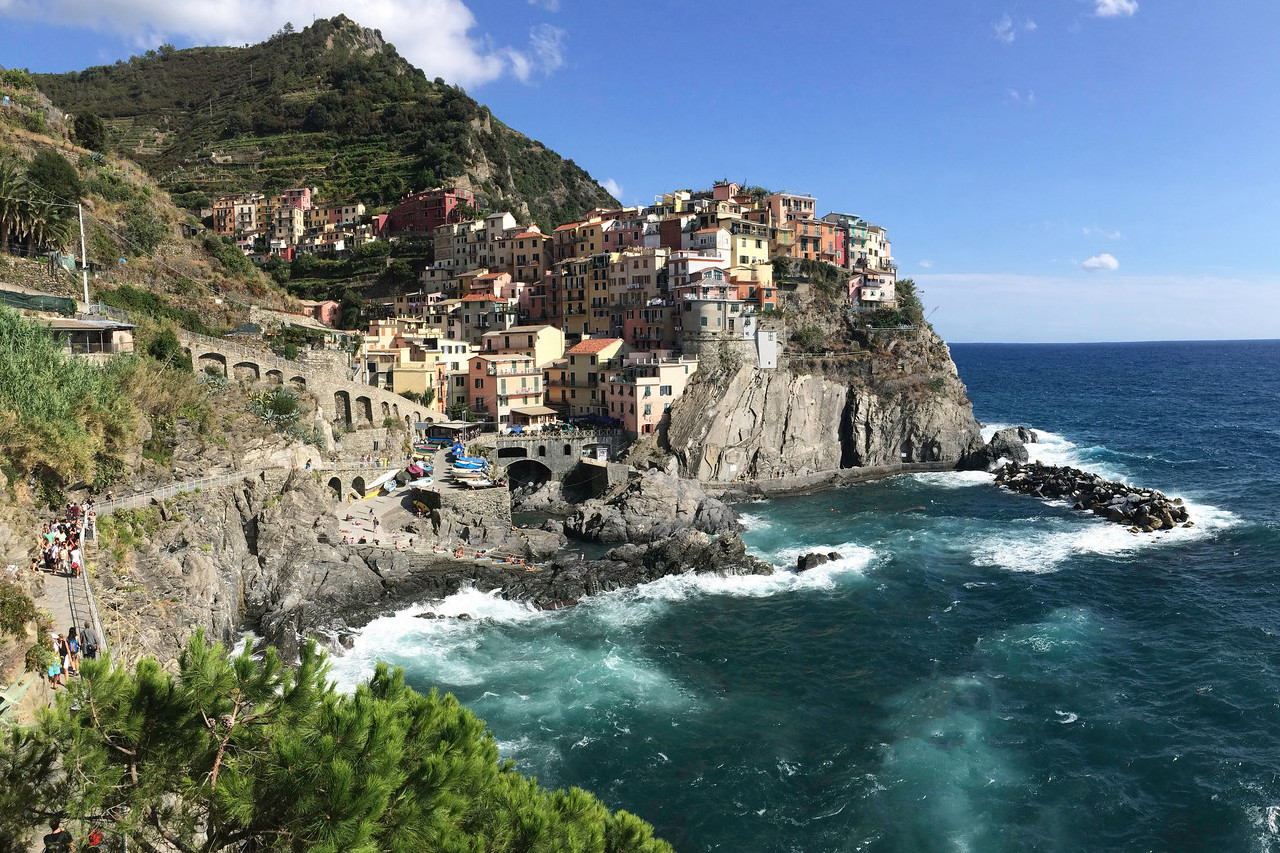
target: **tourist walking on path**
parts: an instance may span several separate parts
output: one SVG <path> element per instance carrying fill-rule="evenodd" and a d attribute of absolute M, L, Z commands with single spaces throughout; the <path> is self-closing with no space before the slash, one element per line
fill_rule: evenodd
<path fill-rule="evenodd" d="M 79 667 L 80 649 L 76 626 L 73 623 L 68 632 L 66 639 L 68 647 L 68 660 L 70 673 L 79 676 Z"/>
<path fill-rule="evenodd" d="M 99 647 L 99 640 L 95 631 L 88 621 L 85 621 L 79 636 L 79 639 L 82 645 L 84 657 L 91 660 L 96 659 Z"/>

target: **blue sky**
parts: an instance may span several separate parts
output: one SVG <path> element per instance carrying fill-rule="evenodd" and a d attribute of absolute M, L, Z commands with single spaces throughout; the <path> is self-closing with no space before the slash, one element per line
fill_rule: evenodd
<path fill-rule="evenodd" d="M 1280 337 L 1280 279 L 1272 249 L 1280 224 L 1280 158 L 1273 153 L 1280 117 L 1279 4 L 1255 0 L 1209 4 L 1195 0 L 960 0 L 891 3 L 722 1 L 618 3 L 565 0 L 373 0 L 343 3 L 336 0 L 189 0 L 180 4 L 143 0 L 0 0 L 0 65 L 61 72 L 116 60 L 168 41 L 176 45 L 259 42 L 289 20 L 297 27 L 339 12 L 380 30 L 416 66 L 461 84 L 504 121 L 578 162 L 628 203 L 643 203 L 667 188 L 701 188 L 720 178 L 815 194 L 821 209 L 855 213 L 888 228 L 900 274 L 917 279 L 938 332 L 954 341 L 1061 341 Z"/>

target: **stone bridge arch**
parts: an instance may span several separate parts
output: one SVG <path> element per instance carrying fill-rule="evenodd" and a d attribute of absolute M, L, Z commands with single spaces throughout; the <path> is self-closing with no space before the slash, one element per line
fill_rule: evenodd
<path fill-rule="evenodd" d="M 507 466 L 507 475 L 512 488 L 531 485 L 540 485 L 553 479 L 554 473 L 550 467 L 534 458 L 517 459 Z"/>
<path fill-rule="evenodd" d="M 227 359 L 223 354 L 215 351 L 208 351 L 200 354 L 194 361 L 196 368 L 201 371 L 205 371 L 210 366 L 217 367 L 220 371 L 222 375 L 227 376 Z"/>
<path fill-rule="evenodd" d="M 260 369 L 258 364 L 252 361 L 244 360 L 233 364 L 232 368 L 235 380 L 254 381 L 260 379 Z"/>
<path fill-rule="evenodd" d="M 330 478 L 327 485 L 333 491 L 335 496 L 339 501 L 342 499 L 344 491 L 342 478 L 336 475 Z"/>

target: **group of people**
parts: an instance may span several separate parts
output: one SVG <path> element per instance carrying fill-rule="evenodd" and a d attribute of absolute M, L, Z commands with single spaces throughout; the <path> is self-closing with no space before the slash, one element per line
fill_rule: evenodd
<path fill-rule="evenodd" d="M 78 521 L 80 507 L 72 504 L 77 508 L 78 513 L 67 520 L 51 522 L 43 525 L 41 532 L 37 556 L 32 559 L 31 568 L 33 572 L 44 572 L 74 576 L 78 576 L 83 566 L 83 558 L 81 544 L 81 526 Z M 86 526 L 93 521 L 94 512 L 90 509 L 86 511 Z"/>
<path fill-rule="evenodd" d="M 81 658 L 96 659 L 99 649 L 99 640 L 96 632 L 88 621 L 84 621 L 83 626 L 79 631 L 73 623 L 65 635 L 56 632 L 51 634 L 53 661 L 48 668 L 48 674 L 51 686 L 56 690 L 60 686 L 66 687 L 69 674 L 79 676 Z"/>
<path fill-rule="evenodd" d="M 82 504 L 68 503 L 62 518 L 46 523 L 42 527 L 35 557 L 31 564 L 31 571 L 78 577 L 83 568 L 82 534 L 86 531 L 92 531 L 96 521 L 93 498 L 89 498 Z M 49 638 L 53 659 L 48 668 L 49 682 L 55 688 L 66 686 L 69 675 L 78 675 L 82 658 L 95 659 L 98 653 L 100 641 L 96 632 L 86 620 L 79 630 L 73 622 L 65 634 L 52 632 Z"/>

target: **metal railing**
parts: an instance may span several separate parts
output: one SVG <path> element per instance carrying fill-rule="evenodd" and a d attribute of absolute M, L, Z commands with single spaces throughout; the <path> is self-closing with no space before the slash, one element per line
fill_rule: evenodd
<path fill-rule="evenodd" d="M 257 470 L 235 472 L 172 484 L 126 497 L 100 501 L 95 504 L 94 510 L 98 516 L 110 514 L 117 510 L 138 508 L 147 505 L 154 500 L 160 501 L 182 494 L 209 489 L 242 481 L 247 478 L 261 475 L 270 471 L 282 469 L 255 469 Z"/>
<path fill-rule="evenodd" d="M 83 584 L 94 629 L 99 641 L 99 652 L 103 659 L 111 663 L 110 647 L 91 584 L 87 543 L 92 541 L 96 558 L 98 550 L 96 526 L 90 530 L 91 535 L 86 536 L 85 516 L 81 515 L 81 542 L 84 549 L 85 562 L 84 569 L 80 574 Z"/>

